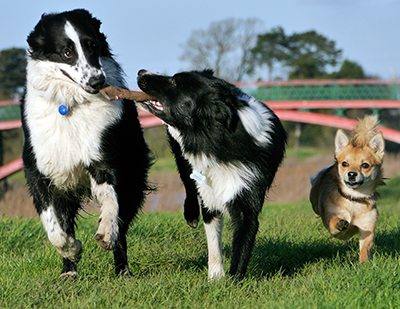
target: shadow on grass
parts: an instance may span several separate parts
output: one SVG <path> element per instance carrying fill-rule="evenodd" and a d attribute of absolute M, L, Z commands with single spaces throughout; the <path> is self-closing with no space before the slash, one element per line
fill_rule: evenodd
<path fill-rule="evenodd" d="M 395 257 L 399 256 L 400 248 L 400 227 L 397 227 L 392 230 L 380 232 L 378 230 L 375 237 L 375 241 L 374 250 L 379 253 Z"/>
<path fill-rule="evenodd" d="M 326 262 L 331 262 L 335 259 L 339 258 L 344 260 L 346 255 L 350 252 L 357 252 L 356 258 L 353 263 L 358 263 L 359 234 L 356 234 L 354 238 L 348 242 L 344 242 L 328 243 L 323 241 L 319 241 L 307 243 L 297 243 L 288 241 L 284 239 L 271 239 L 263 238 L 259 239 L 253 253 L 248 270 L 249 275 L 260 279 L 264 277 L 270 277 L 280 273 L 281 275 L 290 277 L 300 272 L 307 265 L 323 260 Z M 397 227 L 391 230 L 382 232 L 377 231 L 375 242 L 372 253 L 376 252 L 381 255 L 385 256 L 398 257 L 400 252 L 400 228 Z"/>
<path fill-rule="evenodd" d="M 260 279 L 264 277 L 270 277 L 279 273 L 283 276 L 291 277 L 297 273 L 301 272 L 306 265 L 322 260 L 328 261 L 332 261 L 338 257 L 344 257 L 348 251 L 354 249 L 355 244 L 351 243 L 339 243 L 335 244 L 323 242 L 297 243 L 288 241 L 284 239 L 270 239 L 264 238 L 259 239 L 253 253 L 248 270 L 249 275 Z"/>
<path fill-rule="evenodd" d="M 309 266 L 318 263 L 325 264 L 334 263 L 341 260 L 345 262 L 350 258 L 353 263 L 358 263 L 359 237 L 357 233 L 349 242 L 333 241 L 329 241 L 330 237 L 327 232 L 326 237 L 321 240 L 299 241 L 276 237 L 271 238 L 264 236 L 258 237 L 248 268 L 247 276 L 258 279 L 269 278 L 277 275 L 290 278 L 300 273 Z M 160 263 L 151 263 L 148 269 L 141 269 L 141 276 L 146 276 L 150 273 L 161 271 L 166 268 L 176 267 L 183 270 L 207 273 L 207 263 L 208 259 L 206 247 L 196 254 L 189 256 L 179 254 L 170 258 L 169 261 L 159 261 Z M 386 231 L 377 231 L 372 255 L 376 252 L 380 255 L 386 256 L 397 257 L 400 252 L 400 227 L 394 227 Z M 229 272 L 231 248 L 231 244 L 224 244 L 225 270 L 227 274 Z"/>

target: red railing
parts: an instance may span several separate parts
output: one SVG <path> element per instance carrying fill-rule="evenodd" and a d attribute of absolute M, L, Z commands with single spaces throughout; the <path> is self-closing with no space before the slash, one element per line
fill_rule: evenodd
<path fill-rule="evenodd" d="M 314 100 L 310 101 L 271 101 L 265 102 L 277 115 L 282 121 L 287 121 L 307 123 L 333 127 L 351 130 L 355 127 L 357 120 L 341 117 L 304 111 L 308 109 L 323 109 L 354 108 L 383 109 L 387 108 L 396 109 L 400 108 L 400 101 L 370 100 L 327 100 L 321 101 Z M 1 179 L 23 168 L 21 157 L 9 163 L 0 167 L 0 179 Z M 162 125 L 162 121 L 158 118 L 146 112 L 139 111 L 139 116 L 142 127 L 147 128 Z M 389 128 L 379 127 L 383 134 L 386 140 L 400 144 L 400 132 Z M 21 127 L 21 121 L 17 120 L 15 121 L 0 122 L 0 130 L 5 130 Z M 9 103 L 4 105 L 4 101 L 0 102 L 0 106 L 19 103 L 11 100 L 5 102 Z"/>

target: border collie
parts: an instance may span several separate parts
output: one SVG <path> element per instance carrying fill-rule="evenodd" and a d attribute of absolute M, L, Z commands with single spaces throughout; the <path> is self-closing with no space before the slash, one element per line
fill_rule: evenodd
<path fill-rule="evenodd" d="M 79 9 L 58 14 L 44 14 L 27 39 L 29 45 L 26 92 L 21 101 L 21 112 L 24 135 L 23 159 L 27 183 L 39 216 L 51 242 L 63 258 L 62 277 L 77 277 L 77 266 L 82 254 L 82 243 L 74 237 L 75 219 L 81 207 L 90 199 L 96 200 L 101 207 L 98 229 L 94 237 L 102 249 L 113 250 L 116 274 L 125 273 L 129 274 L 126 235 L 130 223 L 142 206 L 146 191 L 150 189 L 147 182 L 147 174 L 151 164 L 149 149 L 144 140 L 134 102 L 123 100 L 109 101 L 98 92 L 106 84 L 127 88 L 123 76 L 123 71 L 114 59 L 104 34 L 100 32 L 101 22 L 85 10 Z"/>
<path fill-rule="evenodd" d="M 138 85 L 141 90 L 154 97 L 157 101 L 140 102 L 139 107 L 162 119 L 166 125 L 171 147 L 175 157 L 178 169 L 186 190 L 186 199 L 184 205 L 186 219 L 191 226 L 197 226 L 199 211 L 198 196 L 200 196 L 202 213 L 208 244 L 208 273 L 210 280 L 224 276 L 222 252 L 222 243 L 223 213 L 229 213 L 234 226 L 230 275 L 240 280 L 244 277 L 251 255 L 259 225 L 258 216 L 262 209 L 266 192 L 270 188 L 276 172 L 284 156 L 286 141 L 286 133 L 279 119 L 268 107 L 229 83 L 213 76 L 212 70 L 183 72 L 170 77 L 156 74 L 141 69 L 138 74 Z"/>

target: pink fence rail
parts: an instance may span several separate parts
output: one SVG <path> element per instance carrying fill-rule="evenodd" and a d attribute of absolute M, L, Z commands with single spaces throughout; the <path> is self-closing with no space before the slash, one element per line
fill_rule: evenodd
<path fill-rule="evenodd" d="M 328 126 L 350 130 L 354 128 L 357 122 L 356 120 L 342 117 L 297 110 L 298 109 L 321 109 L 344 108 L 376 108 L 380 109 L 389 108 L 400 108 L 400 101 L 366 100 L 326 100 L 324 101 L 274 101 L 264 102 L 276 113 L 280 119 L 285 121 L 300 122 Z M 9 163 L 0 167 L 0 179 L 8 176 L 18 171 L 23 168 L 22 159 L 19 158 Z M 146 112 L 139 111 L 140 122 L 143 128 L 147 128 L 162 125 L 162 121 L 158 118 Z M 400 144 L 400 132 L 389 128 L 380 127 L 385 139 L 396 143 Z M 21 121 L 18 120 L 14 121 L 0 122 L 0 130 L 6 130 L 21 127 Z M 15 104 L 17 102 L 9 100 L 5 103 L 0 101 L 0 105 Z"/>

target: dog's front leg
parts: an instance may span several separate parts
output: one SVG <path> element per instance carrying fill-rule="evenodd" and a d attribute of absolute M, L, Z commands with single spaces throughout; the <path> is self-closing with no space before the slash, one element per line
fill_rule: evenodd
<path fill-rule="evenodd" d="M 358 228 L 360 233 L 360 238 L 359 242 L 360 248 L 360 255 L 359 260 L 361 263 L 366 262 L 369 260 L 371 249 L 374 243 L 374 233 L 377 219 L 379 215 L 377 210 L 373 208 L 373 210 L 359 217 L 355 220 L 355 224 Z"/>
<path fill-rule="evenodd" d="M 208 274 L 209 280 L 219 279 L 225 276 L 224 266 L 223 266 L 222 243 L 223 217 L 222 213 L 215 211 L 210 211 L 203 206 L 202 209 L 204 224 L 207 239 L 208 255 Z"/>
<path fill-rule="evenodd" d="M 374 243 L 374 232 L 372 231 L 360 230 L 360 238 L 359 242 L 360 246 L 360 255 L 359 259 L 360 263 L 363 263 L 368 261 L 370 256 L 371 249 Z"/>
<path fill-rule="evenodd" d="M 327 215 L 328 229 L 332 236 L 336 236 L 337 234 L 341 232 L 345 233 L 346 231 L 349 227 L 349 221 L 342 218 L 336 215 L 337 214 L 328 213 Z"/>
<path fill-rule="evenodd" d="M 183 183 L 185 188 L 186 196 L 184 203 L 184 216 L 189 226 L 193 228 L 196 228 L 200 219 L 200 209 L 198 201 L 198 194 L 196 185 L 193 179 L 190 178 L 190 174 L 192 173 L 192 168 L 188 161 L 183 157 L 181 149 L 179 144 L 171 135 L 168 131 L 169 144 L 174 155 L 176 164 L 179 172 L 180 177 Z"/>
<path fill-rule="evenodd" d="M 117 197 L 114 187 L 106 182 L 99 185 L 93 177 L 91 177 L 91 183 L 92 193 L 97 202 L 101 205 L 101 214 L 99 218 L 99 226 L 97 231 L 95 235 L 96 240 L 102 249 L 107 250 L 113 250 L 116 242 L 118 238 L 118 215 L 119 209 Z"/>

